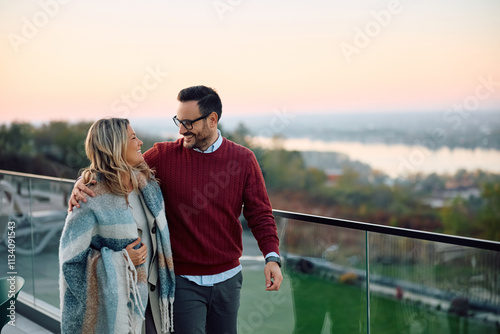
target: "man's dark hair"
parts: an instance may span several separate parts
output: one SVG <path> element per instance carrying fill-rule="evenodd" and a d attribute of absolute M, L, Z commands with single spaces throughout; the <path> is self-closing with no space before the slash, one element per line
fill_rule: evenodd
<path fill-rule="evenodd" d="M 201 116 L 205 116 L 213 112 L 216 112 L 218 116 L 218 120 L 220 121 L 222 112 L 222 105 L 221 100 L 219 96 L 215 90 L 209 87 L 200 85 L 189 87 L 184 89 L 179 92 L 177 98 L 179 102 L 197 101 Z"/>

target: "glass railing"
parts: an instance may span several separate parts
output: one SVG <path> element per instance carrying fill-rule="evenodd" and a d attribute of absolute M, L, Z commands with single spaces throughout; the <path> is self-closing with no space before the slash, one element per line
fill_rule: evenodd
<path fill-rule="evenodd" d="M 17 300 L 25 303 L 51 317 L 59 321 L 59 304 L 58 281 L 59 270 L 58 263 L 58 245 L 67 212 L 67 200 L 72 188 L 72 181 L 27 174 L 0 171 L 0 276 L 8 276 L 17 275 L 25 278 L 25 284 Z"/>
<path fill-rule="evenodd" d="M 496 242 L 432 233 L 274 210 L 280 236 L 285 278 L 281 291 L 274 295 L 266 293 L 257 285 L 246 291 L 240 311 L 240 333 L 375 333 L 379 334 L 422 333 L 494 333 L 500 329 L 500 243 Z M 248 272 L 260 279 L 262 274 L 260 269 L 252 270 L 248 268 Z"/>
<path fill-rule="evenodd" d="M 381 333 L 385 334 L 416 333 L 493 333 L 500 327 L 500 243 L 494 242 L 315 216 L 275 210 L 283 262 L 284 281 L 279 292 L 266 292 L 263 271 L 264 264 L 262 256 L 250 231 L 245 228 L 243 233 L 244 253 L 241 259 L 244 277 L 238 323 L 240 333 Z M 59 299 L 58 282 L 58 244 L 67 209 L 67 201 L 74 181 L 4 171 L 0 171 L 0 259 L 0 277 L 15 273 L 26 280 L 20 299 L 32 303 L 36 309 L 58 318 Z M 9 253 L 9 233 L 13 228 L 15 232 L 15 262 L 7 261 Z"/>

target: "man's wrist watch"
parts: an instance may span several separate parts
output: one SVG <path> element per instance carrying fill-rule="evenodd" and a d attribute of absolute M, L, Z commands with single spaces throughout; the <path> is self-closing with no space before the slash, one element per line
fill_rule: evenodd
<path fill-rule="evenodd" d="M 278 264 L 281 268 L 281 261 L 280 257 L 274 256 L 270 256 L 266 258 L 265 261 L 266 264 L 270 262 L 274 262 L 278 263 Z"/>

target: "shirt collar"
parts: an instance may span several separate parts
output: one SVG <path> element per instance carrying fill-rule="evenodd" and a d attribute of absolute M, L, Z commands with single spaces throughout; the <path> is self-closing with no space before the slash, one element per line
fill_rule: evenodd
<path fill-rule="evenodd" d="M 219 129 L 217 129 L 218 135 L 218 137 L 216 141 L 204 151 L 199 150 L 201 149 L 195 148 L 194 149 L 194 150 L 202 153 L 212 153 L 216 151 L 221 145 L 223 140 L 223 138 Z"/>

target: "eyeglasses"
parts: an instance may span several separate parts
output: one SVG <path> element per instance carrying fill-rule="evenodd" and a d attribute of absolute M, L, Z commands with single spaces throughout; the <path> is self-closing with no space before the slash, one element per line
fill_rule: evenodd
<path fill-rule="evenodd" d="M 194 120 L 179 120 L 176 115 L 175 117 L 174 115 L 173 120 L 177 127 L 180 127 L 181 123 L 187 130 L 192 130 L 193 128 L 193 123 L 206 118 L 211 115 L 210 114 L 206 114 L 208 115 L 202 116 Z"/>

